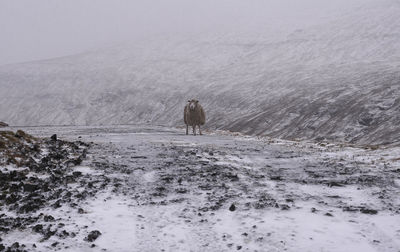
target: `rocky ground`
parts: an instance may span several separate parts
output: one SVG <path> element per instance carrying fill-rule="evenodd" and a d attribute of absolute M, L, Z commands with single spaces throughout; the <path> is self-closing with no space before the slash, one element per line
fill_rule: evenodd
<path fill-rule="evenodd" d="M 400 251 L 400 149 L 396 147 L 363 146 L 287 141 L 265 138 L 259 139 L 224 133 L 207 133 L 203 136 L 185 136 L 181 130 L 152 127 L 119 126 L 115 127 L 69 127 L 25 128 L 33 137 L 11 128 L 16 133 L 2 132 L 2 137 L 12 139 L 12 145 L 1 147 L 0 246 L 1 251 L 237 251 Z"/>

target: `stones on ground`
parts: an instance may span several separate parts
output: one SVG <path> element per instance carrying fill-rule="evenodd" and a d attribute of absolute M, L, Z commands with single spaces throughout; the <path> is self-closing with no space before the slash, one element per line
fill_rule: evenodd
<path fill-rule="evenodd" d="M 92 242 L 96 240 L 98 237 L 102 235 L 102 233 L 101 232 L 97 230 L 93 230 L 93 232 L 92 230 L 84 240 L 88 242 Z"/>
<path fill-rule="evenodd" d="M 25 192 L 33 192 L 40 189 L 40 185 L 31 183 L 23 183 L 23 188 Z"/>
<path fill-rule="evenodd" d="M 235 211 L 236 209 L 235 203 L 234 205 L 233 202 L 229 208 L 229 211 Z"/>
<path fill-rule="evenodd" d="M 373 209 L 363 208 L 359 210 L 361 211 L 360 212 L 365 214 L 369 214 L 373 215 L 378 213 L 378 211 Z"/>
<path fill-rule="evenodd" d="M 276 181 L 282 181 L 283 180 L 281 176 L 276 176 L 272 175 L 274 176 L 270 176 L 270 179 Z"/>
<path fill-rule="evenodd" d="M 373 215 L 378 213 L 378 211 L 373 209 L 371 209 L 364 207 L 362 207 L 346 206 L 342 208 L 343 211 L 348 212 L 356 212 L 358 211 L 364 214 L 369 214 Z"/>
<path fill-rule="evenodd" d="M 281 204 L 280 207 L 281 210 L 289 210 L 290 208 L 291 207 L 285 204 Z"/>
<path fill-rule="evenodd" d="M 55 220 L 55 218 L 53 216 L 49 215 L 45 215 L 44 217 L 44 221 L 47 222 L 51 222 Z"/>
<path fill-rule="evenodd" d="M 32 229 L 32 231 L 36 232 L 37 233 L 42 233 L 43 231 L 43 225 L 39 224 L 35 225 Z"/>
<path fill-rule="evenodd" d="M 75 178 L 81 176 L 82 174 L 82 172 L 78 171 L 74 171 L 72 174 Z"/>
<path fill-rule="evenodd" d="M 339 182 L 335 181 L 329 181 L 328 183 L 327 181 L 327 186 L 330 187 L 343 187 L 343 184 Z"/>
<path fill-rule="evenodd" d="M 187 189 L 183 188 L 177 188 L 175 191 L 180 194 L 185 194 L 189 191 Z"/>
<path fill-rule="evenodd" d="M 51 140 L 56 141 L 57 141 L 57 136 L 58 135 L 54 134 L 50 137 Z"/>
<path fill-rule="evenodd" d="M 50 224 L 47 222 L 56 222 L 55 218 L 50 215 L 39 214 L 35 216 L 35 212 L 44 207 L 52 206 L 56 207 L 60 207 L 64 204 L 69 203 L 73 207 L 81 198 L 76 197 L 72 190 L 66 188 L 65 185 L 72 182 L 79 182 L 87 187 L 85 191 L 85 196 L 92 195 L 99 189 L 95 188 L 89 188 L 86 183 L 81 182 L 86 179 L 80 172 L 73 172 L 71 176 L 70 162 L 74 165 L 80 164 L 86 157 L 86 151 L 89 145 L 80 141 L 70 142 L 57 139 L 56 135 L 53 135 L 51 139 L 40 139 L 33 137 L 19 129 L 16 133 L 9 131 L 0 131 L 0 166 L 5 166 L 22 167 L 15 170 L 4 169 L 0 171 L 0 205 L 5 207 L 7 211 L 13 212 L 18 216 L 12 217 L 5 215 L 0 215 L 0 232 L 8 232 L 12 230 L 29 228 L 35 233 L 41 234 L 43 236 L 41 240 L 44 241 L 55 235 L 62 239 L 71 235 L 65 231 L 57 231 L 62 226 L 54 224 Z M 9 247 L 4 249 L 12 249 L 9 251 L 24 251 L 22 244 L 19 249 L 15 244 L 13 248 Z M 18 214 L 24 214 L 29 213 L 28 217 L 22 217 Z M 38 177 L 37 173 L 45 175 Z"/>

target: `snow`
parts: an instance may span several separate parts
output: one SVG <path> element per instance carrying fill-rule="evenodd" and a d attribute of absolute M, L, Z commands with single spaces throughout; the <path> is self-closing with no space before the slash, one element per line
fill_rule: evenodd
<path fill-rule="evenodd" d="M 86 209 L 87 213 L 76 219 L 77 223 L 90 225 L 93 229 L 102 230 L 102 236 L 100 236 L 96 242 L 97 246 L 98 246 L 109 251 L 129 251 L 137 242 L 135 235 L 134 235 L 137 228 L 135 220 L 137 217 L 134 211 L 133 211 L 119 198 L 112 198 L 109 196 L 100 195 L 99 197 L 88 205 Z M 76 251 L 77 248 L 72 247 L 68 251 Z"/>
<path fill-rule="evenodd" d="M 6 245 L 15 241 L 26 244 L 29 249 L 34 242 L 38 247 L 32 251 L 52 251 L 51 243 L 59 242 L 56 248 L 65 251 L 228 251 L 236 250 L 253 251 L 397 251 L 400 246 L 400 228 L 399 173 L 395 171 L 400 168 L 398 147 L 379 148 L 375 150 L 331 144 L 325 145 L 307 142 L 237 136 L 228 133 L 199 136 L 185 136 L 183 130 L 159 127 L 123 126 L 114 127 L 38 127 L 24 128 L 28 133 L 38 136 L 46 136 L 56 133 L 62 138 L 72 140 L 80 139 L 95 142 L 88 154 L 88 160 L 73 169 L 89 176 L 95 174 L 117 179 L 121 185 L 117 187 L 110 185 L 92 198 L 88 198 L 78 206 L 85 212 L 79 214 L 76 208 L 66 205 L 58 209 L 48 208 L 39 211 L 45 214 L 50 214 L 66 225 L 62 228 L 77 235 L 73 238 L 60 239 L 55 236 L 41 243 L 40 237 L 29 230 L 8 233 L 1 237 Z M 83 240 L 91 230 L 99 230 L 102 234 L 98 239 L 90 243 Z M 377 214 L 362 213 L 359 209 L 377 209 Z M 96 166 L 100 159 L 103 163 L 108 162 L 109 166 Z M 236 207 L 235 211 L 228 210 L 233 203 Z M 328 185 L 335 180 L 339 185 Z M 71 183 L 70 187 L 79 186 Z M 371 179 L 363 180 L 366 176 Z"/>
<path fill-rule="evenodd" d="M 399 39 L 400 23 L 400 5 L 394 0 L 371 0 L 343 6 L 344 10 L 331 14 L 330 18 L 302 27 L 293 27 L 277 34 L 266 29 L 253 34 L 203 34 L 187 36 L 158 37 L 137 43 L 54 59 L 0 67 L 0 120 L 13 125 L 93 125 L 144 124 L 174 126 L 183 126 L 182 110 L 188 98 L 197 97 L 207 112 L 207 128 L 229 130 L 254 135 L 267 135 L 275 138 L 296 139 L 322 139 L 369 144 L 394 143 L 400 138 L 398 110 L 400 105 L 396 100 L 400 93 L 398 72 L 400 55 Z"/>
<path fill-rule="evenodd" d="M 73 171 L 76 172 L 80 172 L 85 175 L 96 174 L 102 174 L 92 168 L 87 166 L 75 166 L 74 168 L 73 166 Z"/>

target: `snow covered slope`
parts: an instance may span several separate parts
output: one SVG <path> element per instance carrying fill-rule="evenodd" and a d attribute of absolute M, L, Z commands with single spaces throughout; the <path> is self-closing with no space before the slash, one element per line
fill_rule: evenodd
<path fill-rule="evenodd" d="M 14 125 L 46 125 L 73 124 L 82 125 L 147 123 L 174 126 L 182 125 L 183 106 L 188 98 L 197 97 L 208 114 L 207 128 L 226 129 L 251 134 L 286 138 L 343 140 L 361 143 L 377 144 L 398 141 L 400 137 L 400 67 L 400 2 L 391 0 L 373 1 L 342 13 L 324 22 L 291 31 L 274 34 L 262 31 L 258 34 L 202 35 L 156 38 L 131 45 L 127 45 L 61 58 L 0 67 L 0 119 Z"/>

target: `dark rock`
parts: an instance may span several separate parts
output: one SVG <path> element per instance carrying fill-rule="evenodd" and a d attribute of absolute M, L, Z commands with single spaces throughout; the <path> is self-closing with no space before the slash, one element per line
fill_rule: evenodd
<path fill-rule="evenodd" d="M 237 245 L 237 250 L 241 250 L 242 248 L 243 247 L 239 245 L 238 247 Z"/>
<path fill-rule="evenodd" d="M 229 211 L 235 211 L 236 210 L 236 206 L 233 204 L 231 204 L 230 208 L 229 206 Z"/>
<path fill-rule="evenodd" d="M 56 247 L 59 243 L 57 242 L 55 242 L 51 244 L 52 247 Z"/>
<path fill-rule="evenodd" d="M 325 216 L 333 217 L 334 216 L 330 213 L 325 213 Z"/>
<path fill-rule="evenodd" d="M 225 174 L 225 177 L 231 180 L 232 181 L 238 181 L 239 179 L 239 178 L 237 174 L 227 173 L 229 174 Z"/>
<path fill-rule="evenodd" d="M 7 196 L 5 200 L 6 205 L 7 204 L 11 204 L 16 203 L 19 199 L 20 197 L 15 194 L 10 194 L 12 195 Z"/>
<path fill-rule="evenodd" d="M 354 207 L 350 206 L 346 206 L 341 210 L 351 212 L 355 212 L 359 210 L 359 208 Z"/>
<path fill-rule="evenodd" d="M 358 121 L 359 124 L 365 126 L 370 126 L 373 121 L 373 118 L 369 115 L 363 115 Z"/>
<path fill-rule="evenodd" d="M 0 244 L 0 251 L 4 251 L 5 250 L 5 246 L 2 244 Z"/>
<path fill-rule="evenodd" d="M 32 229 L 34 232 L 38 233 L 42 233 L 43 231 L 43 225 L 39 224 L 35 225 Z"/>
<path fill-rule="evenodd" d="M 57 141 L 57 136 L 58 135 L 54 134 L 51 136 L 51 140 L 56 141 Z"/>
<path fill-rule="evenodd" d="M 281 210 L 289 210 L 290 208 L 291 207 L 285 204 L 281 204 L 280 206 Z"/>
<path fill-rule="evenodd" d="M 10 248 L 13 249 L 18 249 L 20 246 L 21 245 L 17 242 L 16 242 L 12 244 Z"/>
<path fill-rule="evenodd" d="M 78 171 L 74 171 L 72 174 L 75 178 L 81 176 L 82 174 L 82 172 Z"/>
<path fill-rule="evenodd" d="M 55 218 L 54 217 L 50 215 L 46 215 L 45 217 L 44 215 L 44 221 L 47 222 L 51 222 L 55 220 Z"/>
<path fill-rule="evenodd" d="M 43 202 L 39 199 L 36 199 L 29 201 L 25 204 L 20 207 L 18 211 L 20 213 L 26 213 L 33 212 L 39 209 L 43 204 Z"/>
<path fill-rule="evenodd" d="M 360 212 L 365 214 L 369 214 L 373 215 L 378 213 L 378 211 L 376 210 L 363 208 L 359 210 L 361 211 Z"/>
<path fill-rule="evenodd" d="M 187 189 L 183 188 L 177 188 L 175 191 L 178 193 L 183 194 L 187 193 Z"/>
<path fill-rule="evenodd" d="M 203 208 L 199 208 L 199 211 L 205 212 L 209 211 L 209 208 L 207 207 L 201 207 Z"/>
<path fill-rule="evenodd" d="M 68 232 L 65 230 L 64 230 L 59 234 L 58 235 L 59 237 L 64 238 L 68 237 L 70 235 L 69 232 Z"/>
<path fill-rule="evenodd" d="M 341 187 L 344 185 L 338 182 L 332 181 L 331 181 L 326 184 L 330 187 Z"/>
<path fill-rule="evenodd" d="M 40 187 L 39 185 L 31 183 L 24 183 L 23 186 L 25 192 L 33 192 L 39 189 Z"/>
<path fill-rule="evenodd" d="M 93 232 L 92 230 L 84 240 L 88 242 L 92 242 L 96 240 L 101 234 L 101 232 L 97 230 L 94 230 Z"/>
<path fill-rule="evenodd" d="M 276 181 L 282 181 L 282 180 L 281 176 L 270 176 L 270 179 Z"/>
<path fill-rule="evenodd" d="M 8 127 L 9 125 L 7 123 L 1 122 L 0 123 L 0 127 Z"/>
<path fill-rule="evenodd" d="M 52 207 L 56 209 L 56 208 L 60 208 L 61 206 L 61 200 L 57 200 L 53 205 L 52 203 Z"/>
<path fill-rule="evenodd" d="M 57 230 L 51 230 L 52 225 L 49 225 L 45 231 L 43 232 L 44 236 L 42 240 L 45 241 L 43 240 L 47 240 L 51 237 L 56 234 Z"/>
<path fill-rule="evenodd" d="M 23 131 L 21 130 L 17 130 L 16 134 L 15 132 L 15 137 L 20 138 L 27 138 L 28 135 Z"/>
<path fill-rule="evenodd" d="M 83 161 L 81 157 L 79 157 L 77 158 L 72 161 L 75 166 L 80 165 Z"/>

